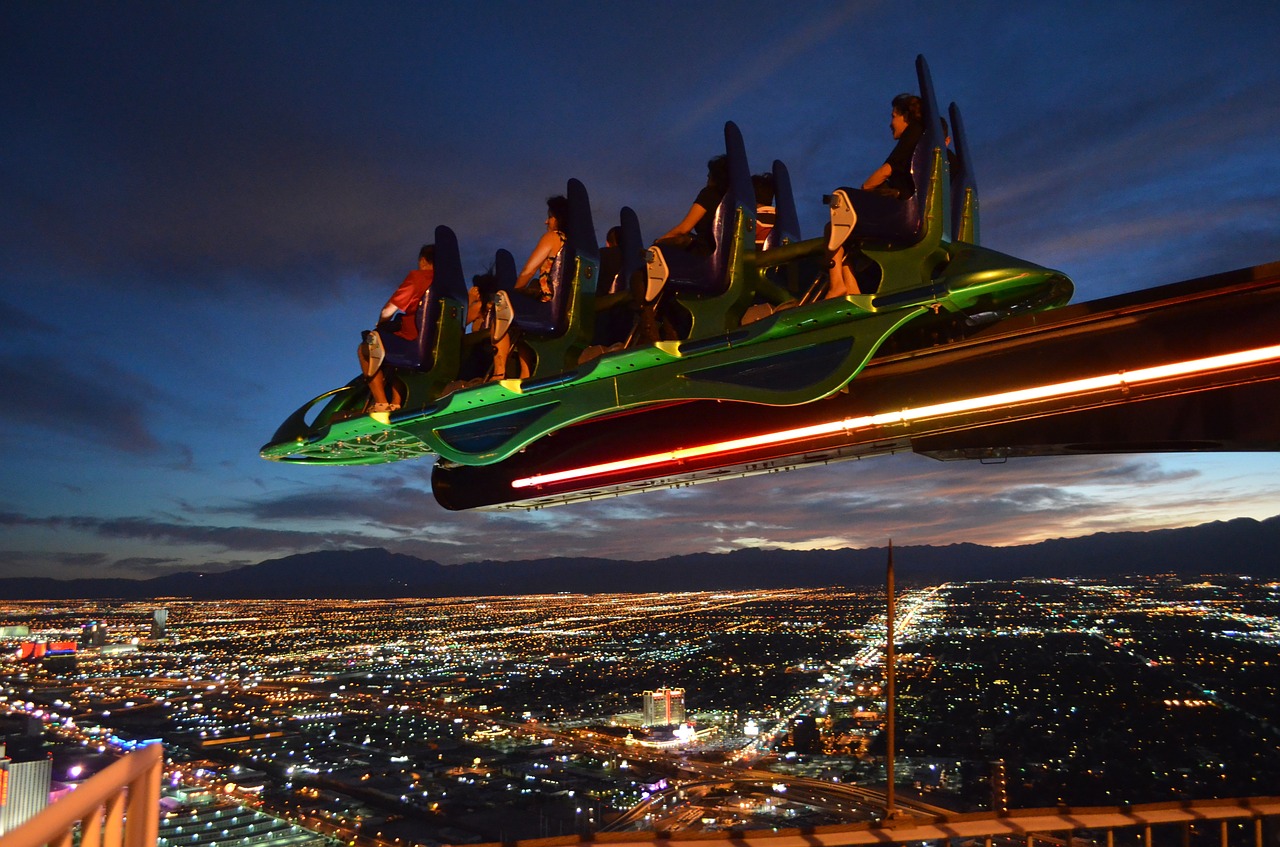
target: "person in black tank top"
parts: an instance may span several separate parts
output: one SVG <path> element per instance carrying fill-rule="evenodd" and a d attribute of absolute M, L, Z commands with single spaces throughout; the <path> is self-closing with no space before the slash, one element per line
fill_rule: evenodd
<path fill-rule="evenodd" d="M 893 200 L 904 201 L 913 196 L 915 189 L 911 168 L 914 152 L 923 135 L 923 104 L 919 97 L 909 94 L 900 94 L 892 100 L 890 129 L 897 143 L 883 164 L 870 175 L 861 187 L 865 191 L 870 191 Z M 843 244 L 842 244 L 829 254 L 829 277 L 828 298 L 862 293 Z M 858 231 L 855 225 L 853 233 Z"/>
<path fill-rule="evenodd" d="M 665 247 L 676 247 L 703 255 L 710 255 L 716 248 L 713 231 L 714 213 L 727 193 L 729 178 L 727 155 L 719 155 L 707 162 L 708 174 L 707 183 L 699 192 L 685 217 L 673 228 L 653 243 Z"/>

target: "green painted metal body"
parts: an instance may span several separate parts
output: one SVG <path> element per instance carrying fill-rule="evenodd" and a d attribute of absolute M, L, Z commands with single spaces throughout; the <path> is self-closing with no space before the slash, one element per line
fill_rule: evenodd
<path fill-rule="evenodd" d="M 558 337 L 527 339 L 536 356 L 533 376 L 526 381 L 509 380 L 441 395 L 442 375 L 400 372 L 408 390 L 407 403 L 385 426 L 360 413 L 368 396 L 361 378 L 315 399 L 287 419 L 260 454 L 270 460 L 338 465 L 374 464 L 434 454 L 459 464 L 482 465 L 502 461 L 532 442 L 576 422 L 632 408 L 696 399 L 787 405 L 813 402 L 847 386 L 881 345 L 904 326 L 945 314 L 997 316 L 1064 305 L 1072 293 L 1071 281 L 1059 273 L 947 236 L 947 173 L 942 149 L 935 148 L 922 237 L 911 245 L 860 243 L 860 250 L 882 269 L 878 291 L 782 309 L 745 327 L 739 324 L 761 287 L 761 267 L 778 265 L 776 256 L 754 254 L 754 209 L 740 209 L 732 226 L 728 287 L 719 295 L 678 299 L 693 318 L 689 339 L 611 353 L 579 366 L 575 364 L 592 333 L 597 270 L 595 261 L 578 259 L 568 330 Z M 781 247 L 789 261 L 802 261 L 823 251 L 822 241 L 814 240 Z M 454 373 L 462 340 L 451 329 L 439 338 L 455 352 L 437 350 L 437 359 Z M 976 239 L 976 200 L 972 198 L 974 225 L 961 235 Z"/>

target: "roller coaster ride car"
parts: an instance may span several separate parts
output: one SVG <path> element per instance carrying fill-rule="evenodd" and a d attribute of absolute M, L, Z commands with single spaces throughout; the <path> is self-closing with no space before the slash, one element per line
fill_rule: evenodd
<path fill-rule="evenodd" d="M 1009 315 L 1055 307 L 1069 300 L 1073 284 L 1061 273 L 977 246 L 977 188 L 957 109 L 950 108 L 957 152 L 956 198 L 931 77 L 923 57 L 916 60 L 925 131 L 911 162 L 916 194 L 874 227 L 875 238 L 852 236 L 850 242 L 878 268 L 880 280 L 874 292 L 806 303 L 796 281 L 824 277 L 825 238 L 801 239 L 786 169 L 776 162 L 778 222 L 766 250 L 756 252 L 754 196 L 742 136 L 733 122 L 724 127 L 731 184 L 714 215 L 715 250 L 698 268 L 656 293 L 687 327 L 682 339 L 630 347 L 601 345 L 597 310 L 628 298 L 625 284 L 600 280 L 600 257 L 585 186 L 570 179 L 566 242 L 554 265 L 551 302 L 519 304 L 514 319 L 532 356 L 531 377 L 458 388 L 467 296 L 456 239 L 447 227 L 436 228 L 436 276 L 420 315 L 419 348 L 410 356 L 387 360 L 407 388 L 405 405 L 382 424 L 363 413 L 369 396 L 362 376 L 311 401 L 287 419 L 260 453 L 269 460 L 330 465 L 372 464 L 429 455 L 467 466 L 501 462 L 535 441 L 573 423 L 636 408 L 700 399 L 783 405 L 810 403 L 847 387 L 881 345 L 893 336 L 921 338 L 951 336 Z M 642 248 L 635 214 L 623 209 L 622 274 L 638 267 Z M 498 251 L 499 286 L 509 291 L 515 269 L 509 253 Z M 859 204 L 857 189 L 842 189 L 831 202 Z"/>

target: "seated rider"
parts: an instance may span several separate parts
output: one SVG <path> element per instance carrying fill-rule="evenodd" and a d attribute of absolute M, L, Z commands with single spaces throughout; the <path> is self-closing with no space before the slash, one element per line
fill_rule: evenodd
<path fill-rule="evenodd" d="M 418 340 L 418 314 L 423 298 L 433 281 L 435 245 L 429 244 L 420 249 L 417 269 L 410 272 L 381 310 L 377 327 L 384 349 L 415 347 Z M 392 383 L 389 397 L 386 379 L 380 361 L 371 374 L 370 346 L 367 340 L 358 346 L 358 354 L 363 371 L 368 375 L 368 382 L 373 404 L 367 411 L 382 414 L 399 409 L 403 401 L 398 385 Z M 398 315 L 400 320 L 393 320 Z"/>
<path fill-rule="evenodd" d="M 699 192 L 685 217 L 672 229 L 654 242 L 663 247 L 678 247 L 702 255 L 709 255 L 716 250 L 713 229 L 714 214 L 728 190 L 729 176 L 728 157 L 722 153 L 707 162 L 708 175 L 706 184 Z"/>
<path fill-rule="evenodd" d="M 915 149 L 923 136 L 923 104 L 918 96 L 904 93 L 893 98 L 890 128 L 897 143 L 884 163 L 872 173 L 862 185 L 862 189 L 883 198 L 890 203 L 902 202 L 914 195 L 915 187 L 911 172 L 912 159 Z M 842 242 L 829 251 L 829 279 L 828 298 L 861 293 Z M 859 232 L 856 222 L 851 234 Z"/>
<path fill-rule="evenodd" d="M 714 230 L 715 212 L 726 195 L 729 185 L 729 165 L 727 155 L 721 154 L 707 161 L 707 180 L 684 217 L 678 224 L 653 243 L 662 249 L 661 259 L 670 270 L 671 277 L 680 279 L 699 274 L 706 258 L 715 252 L 716 246 Z M 648 282 L 644 276 L 638 275 L 632 280 L 632 305 L 641 315 L 636 341 L 641 344 L 651 343 L 658 340 L 657 302 L 648 302 Z M 651 264 L 650 273 L 654 271 L 652 263 L 656 251 L 650 251 L 645 260 Z M 662 282 L 667 280 L 667 270 L 662 271 Z"/>
<path fill-rule="evenodd" d="M 497 286 L 497 279 L 491 268 L 484 273 L 475 275 L 471 278 L 473 283 L 468 292 L 468 303 L 466 319 L 466 332 L 475 333 L 489 329 L 492 316 L 493 297 Z"/>
<path fill-rule="evenodd" d="M 948 124 L 945 118 L 939 118 L 944 140 L 944 146 L 948 163 L 950 183 L 954 186 L 959 175 L 960 171 L 957 156 L 954 147 Z"/>
<path fill-rule="evenodd" d="M 614 281 L 621 267 L 621 249 L 620 245 L 621 227 L 616 225 L 607 230 L 604 247 L 600 248 L 599 253 L 600 268 L 598 278 L 598 293 L 614 290 Z"/>
<path fill-rule="evenodd" d="M 547 199 L 546 231 L 540 237 L 515 283 L 514 291 L 546 303 L 554 298 L 551 275 L 555 260 L 566 242 L 566 237 L 563 231 L 567 227 L 569 203 L 565 196 L 557 195 Z M 494 339 L 494 363 L 492 379 L 499 380 L 506 378 L 507 367 L 511 351 L 519 339 L 512 336 L 517 330 L 513 324 L 502 337 Z M 531 371 L 529 355 L 524 349 L 519 349 L 520 369 L 520 379 L 527 378 Z"/>
<path fill-rule="evenodd" d="M 757 251 L 762 250 L 776 222 L 776 209 L 774 205 L 775 195 L 775 186 L 773 174 L 766 172 L 751 176 L 756 203 L 756 220 L 755 239 Z"/>
<path fill-rule="evenodd" d="M 483 379 L 489 371 L 493 357 L 490 334 L 493 319 L 494 297 L 499 282 L 491 267 L 485 273 L 474 275 L 468 294 L 466 321 L 466 332 L 463 342 L 463 355 L 460 363 L 459 377 L 462 382 L 468 383 L 472 380 Z"/>

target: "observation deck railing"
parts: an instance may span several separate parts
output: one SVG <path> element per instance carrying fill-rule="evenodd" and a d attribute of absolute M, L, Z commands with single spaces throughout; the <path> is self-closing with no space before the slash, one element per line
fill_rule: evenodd
<path fill-rule="evenodd" d="M 1037 809 L 946 815 L 911 813 L 885 821 L 784 830 L 774 832 L 734 828 L 713 832 L 606 832 L 509 842 L 474 847 L 598 847 L 602 844 L 633 845 L 640 847 L 674 847 L 684 841 L 711 845 L 722 842 L 733 847 L 838 847 L 929 843 L 990 847 L 1017 843 L 1029 847 L 1053 845 L 1090 845 L 1152 847 L 1156 844 L 1191 845 L 1193 827 L 1200 845 L 1208 835 L 1216 847 L 1273 847 L 1280 838 L 1280 797 L 1202 800 L 1107 807 Z"/>
<path fill-rule="evenodd" d="M 909 811 L 888 820 L 766 832 L 734 828 L 713 832 L 605 832 L 501 843 L 501 847 L 594 847 L 605 844 L 671 847 L 681 842 L 726 843 L 734 847 L 847 847 L 932 842 L 936 844 L 995 845 L 1101 845 L 1116 847 L 1117 843 L 1154 847 L 1158 831 L 1162 843 L 1192 844 L 1192 828 L 1197 830 L 1199 844 L 1217 829 L 1216 847 L 1267 847 L 1280 841 L 1280 796 L 1235 799 L 1203 800 L 1106 807 L 1038 809 L 931 816 Z M 126 755 L 8 834 L 0 837 L 0 847 L 155 847 L 158 837 L 160 789 L 164 748 L 156 743 Z M 1165 831 L 1172 830 L 1177 840 L 1170 840 Z"/>
<path fill-rule="evenodd" d="M 0 847 L 73 847 L 155 847 L 158 836 L 160 790 L 163 762 L 163 747 L 158 743 L 133 751 L 85 781 L 70 792 L 10 832 L 0 837 Z"/>

